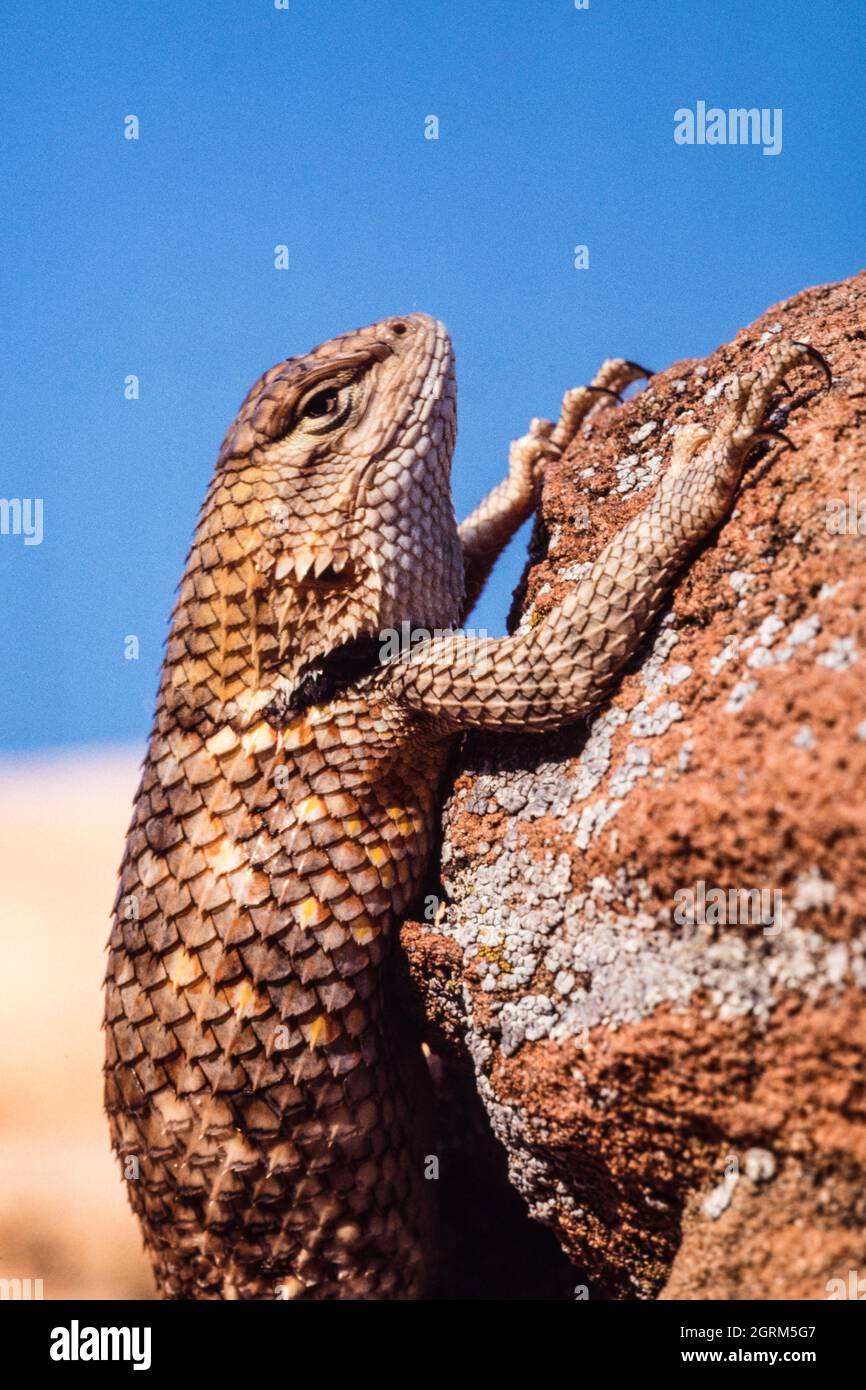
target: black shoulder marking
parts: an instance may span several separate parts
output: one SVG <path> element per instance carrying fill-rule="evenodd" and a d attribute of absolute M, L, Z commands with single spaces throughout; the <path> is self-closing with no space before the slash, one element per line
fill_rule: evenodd
<path fill-rule="evenodd" d="M 359 635 L 302 667 L 294 689 L 289 693 L 280 692 L 263 712 L 268 722 L 279 726 L 291 717 L 315 705 L 326 704 L 340 692 L 352 685 L 375 669 L 380 663 L 381 642 L 377 637 Z"/>

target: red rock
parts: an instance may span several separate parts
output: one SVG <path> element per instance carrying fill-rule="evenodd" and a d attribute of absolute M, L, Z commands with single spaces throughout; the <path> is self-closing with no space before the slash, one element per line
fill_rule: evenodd
<path fill-rule="evenodd" d="M 442 875 L 448 909 L 437 924 L 408 923 L 402 932 L 412 974 L 423 996 L 441 1096 L 444 1205 L 453 1229 L 442 1282 L 480 1292 L 569 1297 L 569 1282 L 587 1284 L 590 1298 L 827 1298 L 827 1281 L 866 1271 L 866 1011 L 866 806 L 866 273 L 840 284 L 809 289 L 772 309 L 707 359 L 676 363 L 621 408 L 603 411 L 548 478 L 515 613 L 542 615 L 556 602 L 571 567 L 591 559 L 648 498 L 670 455 L 672 430 L 694 419 L 713 425 L 725 377 L 758 368 L 767 341 L 808 337 L 833 366 L 834 388 L 825 394 L 818 373 L 798 372 L 772 418 L 796 443 L 796 453 L 773 448 L 749 470 L 732 515 L 680 575 L 667 610 L 610 699 L 590 722 L 552 737 L 473 737 L 461 755 L 445 817 Z M 709 889 L 781 893 L 782 912 L 769 927 L 742 921 L 688 931 L 673 920 L 677 894 L 702 882 Z M 568 1258 L 525 1220 L 505 1182 L 503 1156 L 489 1137 L 490 1126 L 504 1147 L 512 1185 Z"/>

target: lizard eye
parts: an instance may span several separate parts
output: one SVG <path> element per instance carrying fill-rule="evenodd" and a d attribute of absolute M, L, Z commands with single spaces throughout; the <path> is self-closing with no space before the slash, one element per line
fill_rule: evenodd
<path fill-rule="evenodd" d="M 302 418 L 321 419 L 332 413 L 337 408 L 339 393 L 335 388 L 327 388 L 317 392 L 304 403 L 299 413 Z"/>
<path fill-rule="evenodd" d="M 299 402 L 294 415 L 294 423 L 305 426 L 308 433 L 317 434 L 329 433 L 341 427 L 349 418 L 352 412 L 355 398 L 355 392 L 352 383 L 323 385 L 313 390 Z"/>

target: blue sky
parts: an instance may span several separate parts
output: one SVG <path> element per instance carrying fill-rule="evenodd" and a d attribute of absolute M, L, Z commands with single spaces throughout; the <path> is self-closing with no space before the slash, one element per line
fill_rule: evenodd
<path fill-rule="evenodd" d="M 587 379 L 604 356 L 620 353 L 662 368 L 677 357 L 707 353 L 773 302 L 810 284 L 841 278 L 862 268 L 866 194 L 862 108 L 863 9 L 847 0 L 591 2 L 583 12 L 570 0 L 297 0 L 284 12 L 268 0 L 157 0 L 135 5 L 47 0 L 2 17 L 0 301 L 5 345 L 0 364 L 0 496 L 43 499 L 43 543 L 0 535 L 0 582 L 6 606 L 0 653 L 0 747 L 11 750 L 145 738 L 172 597 L 218 445 L 247 387 L 270 363 L 360 323 L 421 308 L 446 320 L 457 346 L 461 416 L 453 486 L 459 515 L 503 474 L 508 443 L 534 415 L 555 413 L 562 390 Z M 674 111 L 697 103 L 783 109 L 783 149 L 773 158 L 754 147 L 675 145 Z M 520 542 L 502 562 L 474 622 L 498 633 L 523 562 Z M 289 245 L 290 270 L 273 269 L 276 244 Z M 124 400 L 124 377 L 140 376 L 140 400 Z M 139 116 L 140 140 L 124 140 L 124 117 Z M 589 245 L 589 269 L 573 268 L 574 245 Z M 140 638 L 140 660 L 123 659 L 127 634 Z M 424 139 L 425 117 L 439 117 L 439 141 Z"/>

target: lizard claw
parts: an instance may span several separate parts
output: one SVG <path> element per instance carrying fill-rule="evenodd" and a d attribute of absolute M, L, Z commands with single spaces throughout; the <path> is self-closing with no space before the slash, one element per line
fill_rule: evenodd
<path fill-rule="evenodd" d="M 827 387 L 828 391 L 832 388 L 833 378 L 831 368 L 823 355 L 809 344 L 797 341 L 793 341 L 793 346 L 801 347 L 807 355 L 823 372 L 827 379 Z"/>
<path fill-rule="evenodd" d="M 617 392 L 604 387 L 591 385 L 587 385 L 582 388 L 588 392 L 607 395 L 620 404 L 623 404 L 623 397 Z"/>
<path fill-rule="evenodd" d="M 625 359 L 625 365 L 649 380 L 655 373 L 651 369 L 647 369 L 631 360 Z"/>
<path fill-rule="evenodd" d="M 754 443 L 765 441 L 772 443 L 782 441 L 791 451 L 796 451 L 797 447 L 787 434 L 780 430 L 769 427 L 765 427 L 754 431 L 751 437 L 751 442 Z"/>

